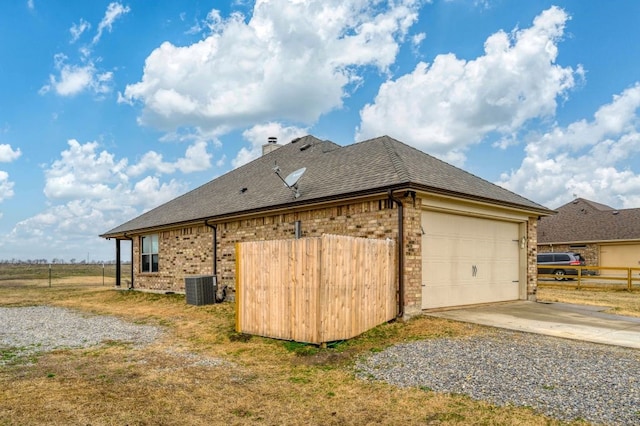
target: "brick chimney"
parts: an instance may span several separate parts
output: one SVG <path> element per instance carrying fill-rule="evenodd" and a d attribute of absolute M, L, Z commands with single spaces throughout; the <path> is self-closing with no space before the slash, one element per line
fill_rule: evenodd
<path fill-rule="evenodd" d="M 268 154 L 269 153 L 273 151 L 282 146 L 277 143 L 277 137 L 271 136 L 272 137 L 268 137 L 268 139 L 267 144 L 263 145 L 262 148 L 262 155 Z"/>

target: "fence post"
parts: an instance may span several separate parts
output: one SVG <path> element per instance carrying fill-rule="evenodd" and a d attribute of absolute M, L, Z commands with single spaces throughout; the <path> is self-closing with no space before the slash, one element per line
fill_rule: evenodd
<path fill-rule="evenodd" d="M 578 289 L 581 289 L 581 279 L 582 273 L 581 275 L 582 269 L 581 265 L 579 268 L 578 266 Z"/>
<path fill-rule="evenodd" d="M 51 283 L 52 285 L 51 280 L 52 282 L 51 278 L 52 274 L 51 267 L 51 263 L 49 263 L 48 272 L 49 284 L 49 288 L 51 288 Z"/>
<path fill-rule="evenodd" d="M 104 287 L 105 283 L 105 265 L 103 261 L 102 266 L 102 284 Z"/>
<path fill-rule="evenodd" d="M 627 268 L 627 287 L 628 291 L 631 291 L 632 287 L 631 285 L 632 281 L 632 272 L 631 268 Z"/>

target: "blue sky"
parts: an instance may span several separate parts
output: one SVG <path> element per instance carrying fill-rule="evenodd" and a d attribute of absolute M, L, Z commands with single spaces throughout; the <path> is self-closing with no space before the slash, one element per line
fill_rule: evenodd
<path fill-rule="evenodd" d="M 385 1 L 348 0 L 298 1 L 289 0 L 233 1 L 147 1 L 13 0 L 0 3 L 0 259 L 114 259 L 114 243 L 97 238 L 99 234 L 257 157 L 268 136 L 277 136 L 281 144 L 306 133 L 344 145 L 386 134 L 554 209 L 578 196 L 619 208 L 640 208 L 640 134 L 638 130 L 640 99 L 640 1 L 405 0 Z"/>

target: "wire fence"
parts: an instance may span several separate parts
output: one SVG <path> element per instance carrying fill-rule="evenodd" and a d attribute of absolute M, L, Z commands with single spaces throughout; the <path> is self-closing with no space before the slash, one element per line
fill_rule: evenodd
<path fill-rule="evenodd" d="M 58 286 L 115 286 L 116 280 L 116 264 L 93 264 L 85 263 L 65 264 L 57 263 L 53 264 L 5 263 L 0 265 L 0 286 L 6 287 L 11 286 L 53 287 Z M 131 273 L 131 263 L 121 264 L 121 282 L 130 279 Z"/>

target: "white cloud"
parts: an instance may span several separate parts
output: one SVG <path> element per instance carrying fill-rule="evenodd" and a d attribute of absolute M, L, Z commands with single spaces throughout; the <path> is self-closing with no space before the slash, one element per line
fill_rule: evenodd
<path fill-rule="evenodd" d="M 136 180 L 127 174 L 128 161 L 124 159 L 117 160 L 114 155 L 104 150 L 100 151 L 98 142 L 81 143 L 73 139 L 68 141 L 68 148 L 62 152 L 59 158 L 44 169 L 45 183 L 44 192 L 48 199 L 48 207 L 41 212 L 16 224 L 11 232 L 0 240 L 0 247 L 32 254 L 36 246 L 40 257 L 64 257 L 64 253 L 83 253 L 87 251 L 98 251 L 94 246 L 105 252 L 104 241 L 96 236 L 154 207 L 172 199 L 184 192 L 186 186 L 175 180 L 163 181 L 157 177 L 149 176 Z M 5 172 L 0 171 L 0 201 L 6 196 L 10 196 L 13 183 L 9 183 Z M 197 148 L 189 155 L 200 155 Z"/>
<path fill-rule="evenodd" d="M 544 134 L 530 137 L 525 150 L 526 155 L 518 169 L 502 175 L 498 184 L 553 208 L 557 207 L 571 200 L 574 195 L 617 207 L 628 208 L 640 206 L 640 175 L 636 166 L 640 153 L 640 133 L 637 128 L 639 120 L 638 111 L 640 107 L 640 82 L 614 97 L 612 102 L 599 108 L 591 121 L 583 120 L 575 122 L 564 128 L 556 126 Z"/>
<path fill-rule="evenodd" d="M 61 153 L 61 158 L 53 162 L 45 171 L 45 181 L 44 194 L 52 201 L 83 200 L 90 201 L 102 209 L 113 210 L 129 207 L 147 210 L 173 198 L 184 188 L 174 180 L 167 183 L 160 183 L 159 179 L 148 177 L 132 185 L 132 180 L 128 172 L 128 163 L 126 159 L 116 160 L 113 154 L 103 150 L 98 152 L 99 145 L 96 141 L 82 144 L 73 139 L 68 141 L 69 148 Z M 147 191 L 147 195 L 138 193 L 138 189 Z M 154 185 L 150 185 L 148 179 L 154 179 Z M 141 182 L 146 182 L 140 186 Z"/>
<path fill-rule="evenodd" d="M 303 136 L 308 134 L 308 129 L 304 128 L 300 128 L 292 126 L 286 127 L 279 123 L 272 122 L 267 124 L 257 125 L 243 132 L 243 138 L 251 143 L 251 148 L 242 147 L 232 162 L 233 167 L 236 168 L 249 162 L 259 157 L 262 153 L 262 146 L 267 143 L 269 137 L 276 137 L 281 145 L 288 143 L 293 139 L 297 137 Z"/>
<path fill-rule="evenodd" d="M 21 151 L 19 148 L 15 150 L 8 144 L 0 144 L 0 162 L 11 162 L 15 160 L 21 156 Z"/>
<path fill-rule="evenodd" d="M 93 80 L 93 74 L 95 71 L 93 65 L 88 65 L 81 67 L 70 65 L 64 65 L 60 70 L 60 78 L 58 81 L 54 75 L 50 75 L 50 82 L 58 94 L 64 96 L 74 95 L 85 90 L 90 85 Z"/>
<path fill-rule="evenodd" d="M 208 169 L 211 165 L 211 154 L 207 152 L 207 146 L 206 142 L 198 142 L 188 147 L 183 158 L 177 160 L 176 165 L 177 169 L 184 173 L 189 173 Z"/>
<path fill-rule="evenodd" d="M 56 54 L 54 58 L 55 66 L 59 73 L 58 77 L 52 74 L 49 76 L 50 83 L 42 87 L 39 92 L 41 94 L 47 94 L 52 88 L 59 96 L 74 96 L 86 90 L 90 90 L 97 94 L 102 94 L 110 92 L 113 75 L 111 72 L 99 72 L 91 61 L 87 62 L 82 65 L 72 65 L 66 63 L 67 57 L 63 54 Z"/>
<path fill-rule="evenodd" d="M 415 48 L 419 47 L 426 37 L 426 34 L 423 32 L 416 34 L 411 37 L 411 42 L 414 48 Z"/>
<path fill-rule="evenodd" d="M 11 181 L 10 182 L 8 173 L 4 171 L 0 170 L 0 203 L 6 199 L 11 198 L 14 194 L 13 188 L 15 183 Z"/>
<path fill-rule="evenodd" d="M 113 24 L 117 19 L 126 14 L 130 12 L 130 8 L 127 6 L 123 6 L 121 3 L 113 2 L 108 5 L 105 15 L 101 21 L 98 26 L 97 32 L 93 39 L 93 44 L 96 44 L 100 39 L 104 30 L 111 32 Z"/>
<path fill-rule="evenodd" d="M 71 35 L 71 39 L 70 43 L 74 43 L 80 38 L 83 33 L 91 28 L 91 27 L 90 23 L 81 18 L 79 24 L 73 24 L 70 30 Z"/>
<path fill-rule="evenodd" d="M 154 151 L 150 151 L 144 154 L 138 163 L 128 168 L 128 174 L 131 176 L 138 176 L 147 171 L 152 170 L 162 174 L 169 174 L 179 170 L 184 173 L 188 173 L 205 170 L 211 167 L 211 160 L 212 156 L 207 150 L 207 143 L 204 141 L 198 141 L 186 148 L 185 156 L 172 163 L 163 161 L 163 155 Z"/>
<path fill-rule="evenodd" d="M 149 170 L 155 170 L 160 173 L 173 173 L 175 170 L 175 165 L 171 163 L 167 163 L 163 161 L 163 155 L 153 151 L 146 152 L 138 163 L 128 168 L 128 175 L 137 176 Z"/>
<path fill-rule="evenodd" d="M 116 162 L 113 155 L 105 151 L 97 153 L 98 143 L 93 141 L 82 145 L 76 140 L 68 140 L 69 149 L 61 152 L 61 159 L 54 161 L 50 167 L 45 171 L 45 184 L 44 193 L 50 199 L 73 199 L 80 198 L 101 199 L 107 197 L 111 189 L 108 183 L 126 183 L 128 179 L 124 172 L 127 161 L 123 160 Z"/>
<path fill-rule="evenodd" d="M 146 60 L 142 81 L 126 86 L 120 102 L 141 102 L 144 107 L 140 122 L 169 130 L 182 126 L 196 126 L 209 130 L 225 131 L 271 120 L 312 123 L 324 113 L 341 107 L 349 85 L 359 83 L 361 66 L 372 66 L 384 72 L 394 62 L 399 48 L 410 27 L 417 19 L 420 0 L 405 0 L 373 3 L 367 0 L 336 0 L 305 2 L 289 0 L 257 1 L 250 19 L 236 13 L 225 19 L 215 9 L 209 13 L 206 25 L 211 32 L 206 38 L 190 46 L 180 47 L 166 42 L 152 52 Z"/>
<path fill-rule="evenodd" d="M 583 74 L 581 68 L 562 67 L 555 64 L 558 51 L 557 44 L 561 39 L 569 16 L 560 8 L 552 7 L 538 15 L 530 28 L 515 30 L 510 34 L 500 31 L 490 36 L 484 43 L 484 55 L 470 61 L 459 59 L 452 53 L 438 55 L 431 64 L 419 63 L 412 73 L 388 81 L 381 86 L 373 104 L 366 105 L 360 112 L 361 120 L 356 139 L 362 139 L 388 134 L 460 165 L 464 160 L 464 151 L 471 144 L 479 143 L 487 134 L 509 135 L 519 130 L 530 119 L 553 116 L 556 108 L 556 100 L 575 85 L 574 76 Z"/>
<path fill-rule="evenodd" d="M 49 83 L 40 88 L 39 93 L 43 95 L 53 90 L 57 94 L 61 96 L 73 96 L 86 91 L 90 91 L 97 95 L 103 95 L 108 93 L 112 90 L 113 72 L 99 70 L 95 64 L 100 62 L 100 58 L 92 59 L 92 48 L 100 39 L 104 30 L 111 31 L 114 22 L 120 17 L 129 12 L 130 8 L 119 3 L 114 2 L 109 4 L 104 17 L 98 26 L 97 32 L 89 46 L 79 46 L 80 64 L 68 63 L 69 58 L 64 53 L 57 53 L 54 57 L 54 66 L 57 74 L 49 74 Z M 81 18 L 78 24 L 73 24 L 69 30 L 71 34 L 71 44 L 75 43 L 83 34 L 91 28 L 91 24 L 85 20 Z"/>
<path fill-rule="evenodd" d="M 27 6 L 29 10 L 35 10 L 35 7 L 34 0 L 28 0 L 27 2 Z"/>
<path fill-rule="evenodd" d="M 14 193 L 14 182 L 9 179 L 9 175 L 6 171 L 0 170 L 0 203 L 7 199 L 13 197 Z M 11 162 L 15 160 L 21 156 L 21 152 L 19 148 L 15 150 L 8 144 L 0 144 L 0 162 L 4 162 L 6 163 Z M 0 218 L 2 217 L 2 213 L 0 213 Z"/>

